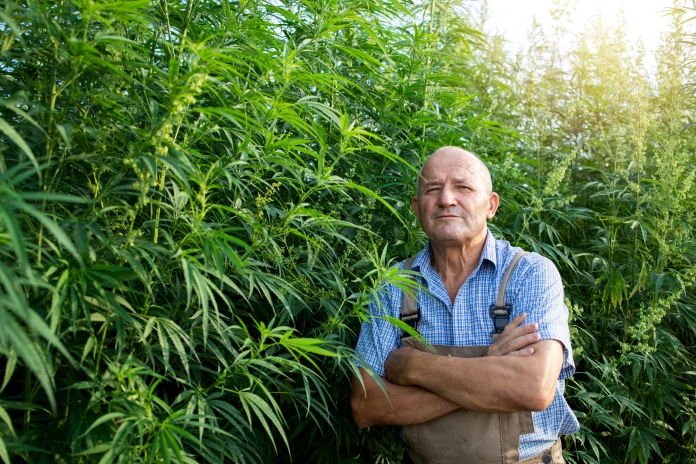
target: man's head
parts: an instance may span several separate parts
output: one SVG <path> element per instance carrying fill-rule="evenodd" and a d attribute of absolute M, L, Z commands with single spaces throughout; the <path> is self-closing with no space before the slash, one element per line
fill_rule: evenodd
<path fill-rule="evenodd" d="M 493 217 L 497 209 L 499 201 L 498 195 L 492 191 L 492 184 L 490 174 L 484 163 L 473 154 L 460 148 L 448 146 L 439 149 L 428 158 L 419 175 L 417 194 L 411 201 L 417 217 L 424 231 L 435 245 L 467 245 L 478 238 L 485 238 L 486 230 L 486 220 Z"/>

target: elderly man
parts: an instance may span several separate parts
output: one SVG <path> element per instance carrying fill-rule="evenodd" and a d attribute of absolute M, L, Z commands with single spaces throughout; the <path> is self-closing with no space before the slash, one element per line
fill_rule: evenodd
<path fill-rule="evenodd" d="M 402 425 L 407 452 L 403 462 L 426 463 L 563 463 L 559 435 L 576 432 L 580 426 L 563 396 L 566 378 L 575 372 L 561 278 L 552 262 L 536 253 L 524 253 L 507 242 L 495 239 L 487 228 L 487 220 L 493 218 L 499 203 L 486 166 L 474 155 L 457 147 L 441 147 L 426 161 L 418 180 L 417 196 L 412 199 L 413 211 L 431 243 L 400 266 L 421 273 L 415 299 L 391 284 L 370 307 L 374 318 L 363 324 L 356 350 L 382 379 L 382 387 L 361 367 L 362 379 L 352 378 L 351 405 L 355 422 L 361 428 L 379 424 Z M 424 346 L 379 316 L 399 317 L 410 324 L 433 346 Z"/>

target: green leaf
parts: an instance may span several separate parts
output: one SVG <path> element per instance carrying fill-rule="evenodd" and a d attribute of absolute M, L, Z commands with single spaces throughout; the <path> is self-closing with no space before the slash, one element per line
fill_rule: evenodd
<path fill-rule="evenodd" d="M 113 413 L 108 413 L 100 417 L 93 422 L 90 426 L 80 437 L 84 437 L 90 433 L 93 429 L 108 421 L 121 418 L 125 416 L 125 413 L 115 412 L 111 412 Z"/>
<path fill-rule="evenodd" d="M 39 176 L 41 175 L 38 162 L 28 145 L 15 129 L 10 126 L 4 119 L 0 118 L 0 130 L 11 140 L 16 144 L 32 163 L 39 174 Z"/>

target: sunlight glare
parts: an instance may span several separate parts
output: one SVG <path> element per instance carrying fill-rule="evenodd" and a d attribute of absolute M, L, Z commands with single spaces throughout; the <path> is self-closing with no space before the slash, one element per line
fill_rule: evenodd
<path fill-rule="evenodd" d="M 616 25 L 622 10 L 626 23 L 628 40 L 634 44 L 641 38 L 648 53 L 654 51 L 658 47 L 661 32 L 665 31 L 670 23 L 670 18 L 665 15 L 665 10 L 674 4 L 672 0 L 571 0 L 566 3 L 577 6 L 571 18 L 574 32 L 584 31 L 593 17 L 599 14 L 610 24 Z M 550 0 L 488 0 L 489 13 L 488 28 L 503 35 L 508 41 L 508 50 L 515 51 L 526 45 L 528 32 L 534 17 L 546 28 L 552 23 L 549 11 L 554 2 Z"/>

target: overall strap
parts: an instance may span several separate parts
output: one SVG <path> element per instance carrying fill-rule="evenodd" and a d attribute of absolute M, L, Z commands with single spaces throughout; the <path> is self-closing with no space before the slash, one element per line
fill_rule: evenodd
<path fill-rule="evenodd" d="M 414 297 L 404 290 L 401 308 L 401 319 L 415 330 L 418 331 L 420 324 L 420 311 Z M 410 270 L 415 260 L 415 256 L 406 260 L 404 264 L 404 270 Z"/>
<path fill-rule="evenodd" d="M 494 323 L 494 328 L 491 333 L 491 337 L 494 341 L 500 333 L 502 333 L 505 327 L 509 322 L 510 315 L 513 307 L 512 303 L 505 303 L 505 296 L 511 275 L 514 270 L 517 266 L 521 258 L 529 252 L 521 250 L 516 253 L 516 254 L 507 268 L 499 288 L 495 304 L 492 304 L 489 311 Z"/>

